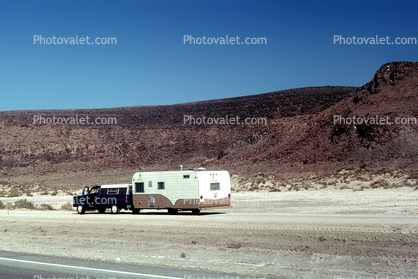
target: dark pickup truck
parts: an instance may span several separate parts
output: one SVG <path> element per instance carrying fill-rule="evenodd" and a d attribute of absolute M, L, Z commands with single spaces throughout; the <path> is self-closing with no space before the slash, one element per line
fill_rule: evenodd
<path fill-rule="evenodd" d="M 95 186 L 90 189 L 86 186 L 83 190 L 82 195 L 73 197 L 73 207 L 76 207 L 79 214 L 83 214 L 88 211 L 98 210 L 99 213 L 104 213 L 109 208 L 113 214 L 119 213 L 121 209 L 127 210 L 131 210 L 135 213 L 139 213 L 139 209 L 135 209 L 132 205 L 132 188 L 130 184 L 114 184 L 112 185 L 107 185 Z"/>

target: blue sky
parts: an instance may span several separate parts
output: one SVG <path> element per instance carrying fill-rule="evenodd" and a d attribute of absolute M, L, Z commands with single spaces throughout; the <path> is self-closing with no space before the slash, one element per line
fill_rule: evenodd
<path fill-rule="evenodd" d="M 336 85 L 361 86 L 370 80 L 377 69 L 384 63 L 395 61 L 417 61 L 418 45 L 345 45 L 333 44 L 333 35 L 346 37 L 390 37 L 392 42 L 397 37 L 418 37 L 417 4 L 413 1 L 228 1 L 224 0 L 128 1 L 55 1 L 35 1 L 5 0 L 0 2 L 0 66 L 0 90 L 3 100 L 0 104 L 0 111 L 40 109 L 70 109 L 172 104 L 256 94 L 298 87 Z M 183 35 L 214 37 L 265 37 L 268 44 L 260 45 L 192 45 L 183 43 Z M 34 44 L 34 35 L 62 38 L 73 37 L 113 37 L 117 39 L 117 45 L 72 45 Z"/>

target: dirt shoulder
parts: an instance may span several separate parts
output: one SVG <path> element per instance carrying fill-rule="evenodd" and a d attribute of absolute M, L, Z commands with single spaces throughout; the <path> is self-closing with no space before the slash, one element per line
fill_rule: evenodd
<path fill-rule="evenodd" d="M 260 192 L 241 192 L 233 194 L 233 208 L 221 210 L 205 211 L 198 215 L 184 213 L 169 215 L 164 211 L 145 211 L 136 216 L 128 212 L 117 215 L 90 213 L 80 216 L 74 212 L 58 211 L 0 210 L 0 250 L 35 253 L 64 257 L 70 257 L 114 261 L 118 258 L 123 262 L 162 266 L 240 274 L 255 277 L 278 278 L 332 278 L 336 276 L 357 277 L 376 274 L 388 276 L 417 276 L 418 226 L 416 215 L 418 208 L 418 192 L 410 188 L 391 189 L 373 189 L 361 191 L 328 189 L 312 191 L 273 192 L 268 194 Z M 72 197 L 49 197 L 58 206 Z"/>

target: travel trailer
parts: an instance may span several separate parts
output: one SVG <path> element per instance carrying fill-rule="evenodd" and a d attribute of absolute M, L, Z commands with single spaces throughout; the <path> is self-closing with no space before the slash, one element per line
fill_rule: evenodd
<path fill-rule="evenodd" d="M 183 170 L 181 167 L 180 171 L 162 171 L 138 172 L 133 175 L 132 182 L 132 210 L 151 209 L 167 209 L 169 213 L 175 213 L 179 211 L 191 211 L 196 214 L 201 210 L 228 207 L 231 205 L 231 199 L 230 176 L 227 170 L 210 170 L 202 168 Z"/>
<path fill-rule="evenodd" d="M 84 188 L 81 195 L 73 197 L 73 206 L 77 208 L 78 213 L 83 214 L 87 211 L 91 211 L 98 210 L 99 213 L 104 213 L 108 209 L 115 214 L 119 213 L 121 209 L 130 210 L 134 213 L 139 213 L 141 209 L 167 209 L 169 213 L 176 213 L 179 211 L 191 211 L 197 215 L 201 210 L 229 207 L 231 206 L 231 197 L 230 178 L 229 173 L 225 170 L 208 170 L 203 168 L 184 170 L 181 167 L 180 171 L 164 171 L 138 172 L 133 175 L 132 180 L 132 184 L 119 184 L 95 186 L 91 188 L 87 187 Z"/>

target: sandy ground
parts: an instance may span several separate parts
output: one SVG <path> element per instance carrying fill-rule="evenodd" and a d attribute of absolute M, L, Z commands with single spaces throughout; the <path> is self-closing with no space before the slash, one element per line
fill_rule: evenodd
<path fill-rule="evenodd" d="M 127 212 L 118 215 L 90 213 L 81 216 L 72 211 L 0 210 L 0 250 L 35 253 L 49 255 L 114 261 L 118 258 L 123 262 L 162 266 L 209 270 L 224 273 L 236 273 L 252 277 L 277 278 L 344 278 L 380 276 L 386 278 L 418 278 L 418 192 L 409 187 L 392 189 L 366 189 L 362 191 L 325 189 L 321 190 L 281 192 L 241 192 L 233 194 L 233 208 L 203 212 L 199 215 L 193 215 L 185 212 L 170 216 L 164 211 L 145 211 L 138 215 Z M 71 200 L 70 196 L 35 196 L 26 198 L 38 205 L 46 203 L 56 208 Z M 14 198 L 3 198 L 3 203 L 12 202 Z"/>

